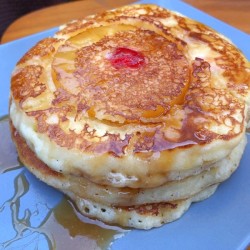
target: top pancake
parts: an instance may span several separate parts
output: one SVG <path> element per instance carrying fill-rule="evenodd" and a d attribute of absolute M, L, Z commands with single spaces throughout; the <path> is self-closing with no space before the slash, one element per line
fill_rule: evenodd
<path fill-rule="evenodd" d="M 206 26 L 174 12 L 152 5 L 132 5 L 74 21 L 64 26 L 54 37 L 42 40 L 29 51 L 18 63 L 13 73 L 11 85 L 11 101 L 10 114 L 13 124 L 39 158 L 54 170 L 76 175 L 82 175 L 97 183 L 123 187 L 153 187 L 161 185 L 168 180 L 183 178 L 196 173 L 228 155 L 238 144 L 244 135 L 250 103 L 250 74 L 249 63 L 241 53 L 230 41 Z"/>

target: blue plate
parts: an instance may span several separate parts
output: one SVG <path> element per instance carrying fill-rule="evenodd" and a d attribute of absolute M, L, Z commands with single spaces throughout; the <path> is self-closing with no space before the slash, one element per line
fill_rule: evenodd
<path fill-rule="evenodd" d="M 174 222 L 149 231 L 131 230 L 122 237 L 114 241 L 110 248 L 114 250 L 136 249 L 140 250 L 165 249 L 215 249 L 226 250 L 245 249 L 250 242 L 250 169 L 248 168 L 250 160 L 250 145 L 248 144 L 239 168 L 230 179 L 220 185 L 215 194 L 205 201 L 193 204 L 186 214 L 180 219 Z M 24 168 L 17 166 L 16 159 L 5 162 L 6 156 L 14 155 L 14 147 L 6 142 L 10 140 L 7 129 L 0 126 L 1 133 L 0 146 L 0 249 L 50 249 L 51 246 L 47 236 L 42 231 L 36 230 L 50 213 L 52 208 L 56 206 L 62 199 L 62 194 L 40 182 Z M 43 32 L 5 44 L 0 46 L 0 97 L 0 117 L 8 114 L 9 85 L 11 73 L 16 63 L 28 49 L 41 39 L 53 35 L 58 28 L 54 28 Z M 250 36 L 180 1 L 170 1 L 159 0 L 151 2 L 181 13 L 206 24 L 228 37 L 241 49 L 250 60 Z M 140 3 L 150 3 L 150 1 L 140 1 Z M 25 224 L 27 228 L 17 228 Z M 81 249 L 90 249 L 83 245 Z M 12 166 L 10 170 L 4 165 Z M 15 219 L 22 223 L 15 223 Z"/>

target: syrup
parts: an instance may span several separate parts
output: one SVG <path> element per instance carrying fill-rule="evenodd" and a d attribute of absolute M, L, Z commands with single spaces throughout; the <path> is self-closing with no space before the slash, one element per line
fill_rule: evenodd
<path fill-rule="evenodd" d="M 0 122 L 0 155 L 1 163 L 0 168 L 3 181 L 0 184 L 0 189 L 4 189 L 7 184 L 9 188 L 3 196 L 4 201 L 0 203 L 0 218 L 8 217 L 6 225 L 1 224 L 0 249 L 10 248 L 45 249 L 86 249 L 88 250 L 107 249 L 111 246 L 112 241 L 124 235 L 126 231 L 117 227 L 106 225 L 100 222 L 94 221 L 83 216 L 76 210 L 68 199 L 38 180 L 24 168 L 19 164 L 15 148 L 10 137 L 8 118 L 4 117 Z M 53 206 L 56 200 L 61 200 Z"/>

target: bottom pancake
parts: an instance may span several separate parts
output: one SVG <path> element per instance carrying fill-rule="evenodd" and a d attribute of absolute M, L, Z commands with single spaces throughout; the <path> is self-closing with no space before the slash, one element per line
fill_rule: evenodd
<path fill-rule="evenodd" d="M 65 191 L 65 195 L 66 194 L 74 201 L 78 208 L 80 212 L 88 217 L 96 218 L 109 224 L 117 224 L 124 227 L 130 227 L 140 229 L 150 229 L 154 227 L 159 227 L 166 223 L 171 222 L 181 217 L 186 210 L 188 209 L 192 202 L 200 201 L 205 199 L 212 195 L 216 190 L 218 184 L 216 184 L 187 199 L 178 201 L 157 203 L 147 204 L 134 206 L 124 207 L 107 206 L 94 202 L 80 198 L 74 194 L 70 192 Z"/>
<path fill-rule="evenodd" d="M 109 200 L 102 198 L 96 199 L 93 194 L 91 197 L 91 192 L 84 192 L 84 190 L 92 190 L 94 188 L 100 191 L 104 187 L 93 183 L 82 177 L 66 176 L 61 173 L 56 172 L 52 170 L 40 160 L 36 156 L 24 140 L 11 124 L 12 136 L 17 148 L 21 160 L 28 169 L 41 180 L 67 194 L 77 206 L 81 213 L 89 217 L 99 219 L 110 224 L 118 224 L 122 226 L 144 229 L 149 229 L 153 227 L 158 227 L 165 223 L 170 222 L 177 219 L 188 209 L 192 202 L 203 200 L 213 194 L 219 183 L 227 179 L 238 166 L 246 144 L 245 138 L 228 156 L 215 164 L 209 169 L 198 175 L 188 177 L 182 180 L 169 183 L 165 185 L 158 187 L 159 195 L 156 202 L 147 203 L 151 196 L 144 196 L 145 200 L 142 200 L 144 193 L 150 192 L 150 189 L 143 189 L 136 193 L 134 199 L 122 205 L 118 205 L 121 198 L 115 194 L 115 190 L 107 187 L 108 193 L 110 190 Z M 169 188 L 180 190 L 174 194 L 176 195 L 170 199 L 163 195 L 163 190 L 167 193 Z M 180 191 L 186 189 L 190 191 L 189 195 L 184 191 L 185 195 Z M 153 188 L 153 193 L 157 193 L 157 188 Z M 141 198 L 136 200 L 138 193 Z M 103 195 L 100 192 L 100 197 Z"/>

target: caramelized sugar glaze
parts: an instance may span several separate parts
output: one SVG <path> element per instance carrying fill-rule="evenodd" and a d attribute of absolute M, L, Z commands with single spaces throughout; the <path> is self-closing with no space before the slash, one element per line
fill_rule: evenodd
<path fill-rule="evenodd" d="M 44 39 L 32 48 L 18 63 L 13 75 L 11 84 L 12 98 L 11 113 L 18 113 L 20 119 L 25 119 L 31 130 L 36 132 L 48 148 L 49 158 L 40 154 L 38 147 L 30 136 L 26 136 L 25 131 L 16 119 L 12 119 L 15 126 L 41 160 L 55 171 L 85 177 L 96 183 L 121 187 L 143 188 L 159 186 L 169 180 L 173 180 L 186 171 L 186 176 L 199 167 L 210 164 L 225 157 L 239 142 L 243 137 L 246 125 L 249 102 L 249 92 L 250 78 L 248 62 L 237 48 L 229 41 L 213 30 L 181 15 L 152 5 L 143 6 L 135 5 L 77 20 L 66 25 L 52 38 Z M 223 147 L 220 157 L 214 154 Z M 57 153 L 61 149 L 60 160 Z"/>

